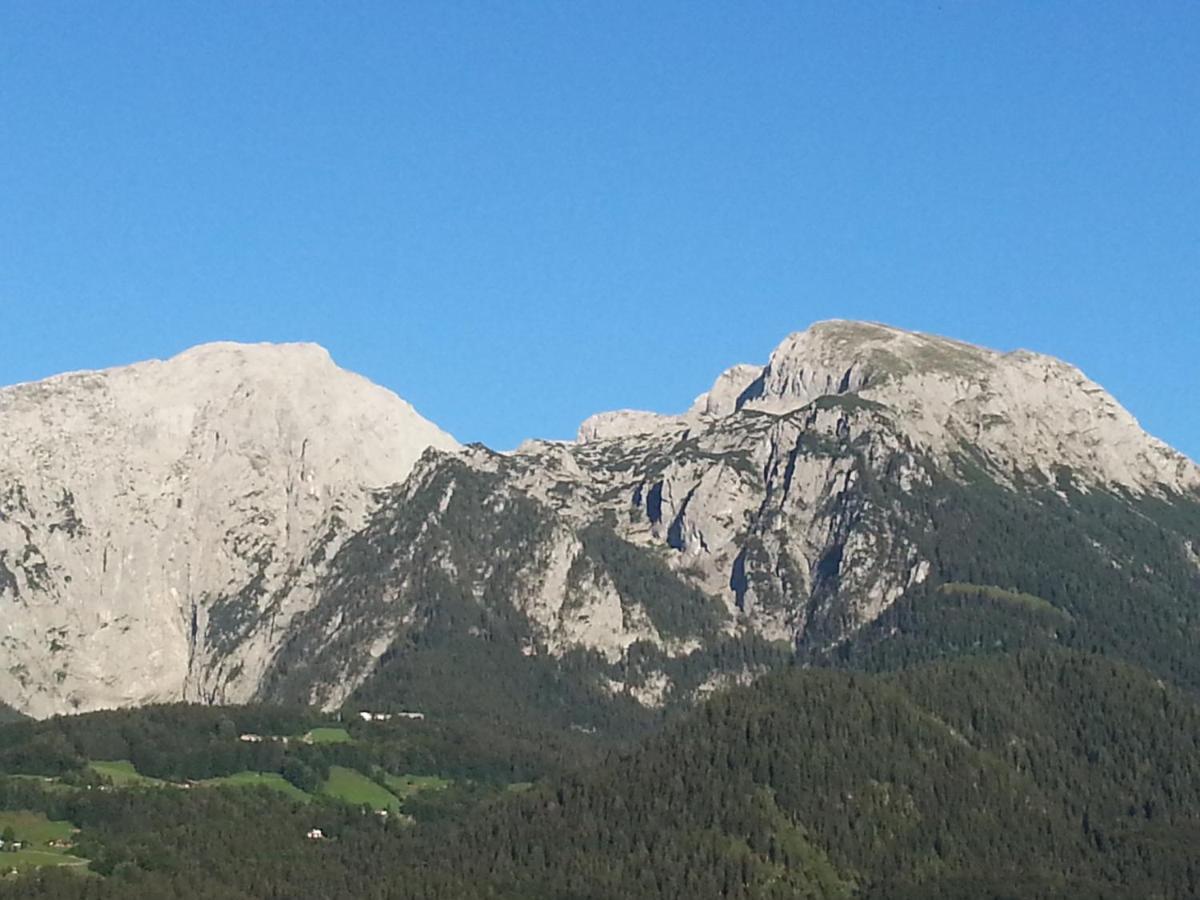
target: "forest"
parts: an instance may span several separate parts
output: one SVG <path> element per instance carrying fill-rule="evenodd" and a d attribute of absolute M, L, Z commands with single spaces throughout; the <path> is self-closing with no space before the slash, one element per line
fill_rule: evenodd
<path fill-rule="evenodd" d="M 297 798 L 260 786 L 107 785 L 102 777 L 84 778 L 89 751 L 159 760 L 158 774 L 186 779 L 258 760 L 223 756 L 242 726 L 280 732 L 313 725 L 304 710 L 164 708 L 9 725 L 1 729 L 9 772 L 22 747 L 60 744 L 59 771 L 39 778 L 15 773 L 0 780 L 0 808 L 36 811 L 79 828 L 71 853 L 91 861 L 86 873 L 56 867 L 0 881 L 0 897 L 137 898 L 365 897 L 390 898 L 844 897 L 1189 897 L 1200 891 L 1200 864 L 1193 851 L 1200 830 L 1200 709 L 1192 697 L 1138 668 L 1096 655 L 1050 647 L 937 661 L 875 674 L 794 665 L 715 698 L 638 743 L 609 751 L 603 761 L 547 773 L 530 787 L 458 776 L 443 790 L 413 792 L 394 816 L 318 794 Z M 399 752 L 411 739 L 361 722 L 347 730 L 348 740 L 286 746 L 309 766 L 355 766 L 384 777 L 418 757 Z M 210 760 L 201 763 L 195 744 L 209 747 Z"/>

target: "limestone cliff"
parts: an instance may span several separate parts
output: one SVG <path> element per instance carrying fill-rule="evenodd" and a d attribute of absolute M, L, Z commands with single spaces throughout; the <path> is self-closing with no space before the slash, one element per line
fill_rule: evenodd
<path fill-rule="evenodd" d="M 256 671 L 272 644 L 241 648 L 242 628 L 295 572 L 312 544 L 326 532 L 357 527 L 365 514 L 369 489 L 402 480 L 427 446 L 453 449 L 457 444 L 392 393 L 336 367 L 324 350 L 314 345 L 254 346 L 215 344 L 196 348 L 172 359 L 105 371 L 75 373 L 0 390 L 0 603 L 6 608 L 0 638 L 0 696 L 34 714 L 212 695 L 214 670 Z M 285 606 L 272 612 L 278 633 L 293 611 Z"/>
<path fill-rule="evenodd" d="M 337 706 L 367 683 L 374 699 L 390 696 L 379 680 L 410 654 L 442 654 L 421 671 L 461 671 L 479 648 L 547 666 L 538 677 L 583 683 L 649 706 L 686 701 L 748 678 L 796 648 L 832 647 L 880 619 L 903 598 L 945 582 L 975 580 L 1030 592 L 1057 561 L 1006 569 L 979 564 L 990 528 L 1016 535 L 1036 521 L 1056 536 L 1061 525 L 1082 578 L 1109 572 L 1113 597 L 1145 596 L 1162 628 L 1178 630 L 1200 581 L 1199 545 L 1200 469 L 1146 433 L 1110 395 L 1066 363 L 1027 352 L 1003 353 L 874 324 L 826 321 L 785 339 L 764 366 L 736 365 L 678 416 L 626 411 L 589 418 L 575 443 L 529 441 L 512 454 L 459 446 L 396 396 L 338 368 L 319 347 L 212 345 L 163 361 L 0 390 L 0 699 L 32 715 L 181 698 L 211 702 L 287 699 Z M 1135 540 L 1143 522 L 1156 531 L 1149 551 Z M 1171 586 L 1161 590 L 1136 574 L 1147 570 Z"/>

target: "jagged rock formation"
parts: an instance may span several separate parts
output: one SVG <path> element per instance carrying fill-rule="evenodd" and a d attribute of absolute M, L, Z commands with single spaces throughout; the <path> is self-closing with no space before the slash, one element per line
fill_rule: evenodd
<path fill-rule="evenodd" d="M 579 440 L 589 441 L 696 425 L 744 410 L 758 410 L 778 415 L 798 410 L 820 399 L 851 396 L 888 408 L 909 440 L 945 459 L 968 450 L 985 457 L 989 468 L 999 473 L 1039 471 L 1045 477 L 1066 466 L 1087 482 L 1141 492 L 1200 491 L 1200 467 L 1146 432 L 1110 395 L 1075 368 L 1057 359 L 1025 351 L 1003 353 L 956 341 L 872 323 L 828 321 L 787 337 L 774 351 L 765 367 L 737 366 L 723 374 L 711 391 L 701 396 L 686 414 L 676 417 L 629 411 L 596 414 L 581 426 Z"/>
<path fill-rule="evenodd" d="M 8 436 L 0 541 L 0 601 L 13 606 L 1 646 L 0 698 L 35 713 L 182 696 L 202 700 L 286 699 L 337 705 L 360 690 L 375 703 L 412 695 L 420 678 L 505 677 L 522 666 L 537 667 L 542 681 L 653 706 L 693 700 L 722 685 L 746 680 L 799 647 L 831 648 L 876 621 L 902 599 L 953 581 L 979 580 L 1029 592 L 1051 567 L 993 571 L 965 554 L 963 529 L 1075 528 L 1077 565 L 1110 578 L 1103 590 L 1135 596 L 1150 589 L 1130 573 L 1152 565 L 1174 588 L 1145 594 L 1165 628 L 1179 629 L 1176 604 L 1200 599 L 1199 535 L 1188 531 L 1200 508 L 1200 469 L 1144 432 L 1112 398 L 1069 365 L 1027 352 L 1002 353 L 877 325 L 829 321 L 785 339 L 765 366 L 735 366 L 680 416 L 624 411 L 590 418 L 574 444 L 531 441 L 509 455 L 457 446 L 392 395 L 336 370 L 318 350 L 205 348 L 168 363 L 61 379 L 0 392 L 0 417 Z M 1163 529 L 1152 561 L 1112 523 L 1124 517 Z M 1104 503 L 1104 519 L 1082 521 Z"/>
<path fill-rule="evenodd" d="M 69 374 L 0 391 L 0 603 L 6 608 L 0 640 L 0 696 L 33 715 L 178 698 L 206 699 L 238 669 L 237 678 L 253 680 L 292 613 L 285 604 L 272 612 L 274 631 L 243 647 L 241 628 L 284 583 L 304 578 L 306 554 L 325 533 L 360 524 L 369 501 L 368 490 L 402 480 L 427 446 L 455 449 L 456 443 L 391 393 L 337 367 L 320 347 L 217 344 L 199 347 L 166 362 L 151 362 L 108 371 Z"/>
<path fill-rule="evenodd" d="M 834 321 L 791 336 L 778 347 L 758 379 L 739 399 L 739 407 L 778 413 L 798 409 L 822 397 L 853 395 L 891 409 L 913 441 L 946 457 L 968 447 L 985 457 L 988 468 L 1007 474 L 1037 470 L 1047 476 L 1065 466 L 1088 482 L 1140 492 L 1175 492 L 1200 490 L 1200 469 L 1188 459 L 1142 431 L 1135 419 L 1101 388 L 1074 367 L 1053 358 L 1025 351 L 1002 353 L 954 341 L 872 324 Z"/>
<path fill-rule="evenodd" d="M 400 652 L 422 653 L 414 636 L 436 609 L 453 606 L 484 622 L 501 609 L 521 625 L 499 628 L 531 658 L 557 658 L 577 670 L 581 652 L 606 688 L 652 706 L 694 698 L 722 684 L 747 680 L 772 656 L 763 645 L 825 647 L 852 636 L 907 595 L 972 573 L 954 549 L 960 535 L 926 533 L 939 508 L 965 508 L 992 489 L 1002 489 L 1017 505 L 996 515 L 1072 520 L 1071 496 L 1090 493 L 1114 499 L 1131 517 L 1145 516 L 1148 499 L 1197 509 L 1197 468 L 1143 432 L 1117 403 L 1069 366 L 1027 353 L 1005 354 L 874 325 L 831 321 L 785 340 L 765 367 L 736 366 L 678 417 L 625 411 L 588 419 L 576 444 L 530 441 L 509 455 L 478 448 L 453 459 L 430 455 L 355 541 L 386 548 L 365 580 L 361 554 L 334 558 L 310 618 L 273 670 L 262 696 L 336 704 L 365 680 L 373 698 L 388 695 L 376 682 Z M 1109 566 L 1127 550 L 1110 535 L 1088 536 L 1088 566 Z M 1172 563 L 1196 571 L 1191 542 L 1175 534 Z M 495 639 L 494 622 L 475 629 Z M 538 523 L 526 534 L 515 522 Z"/>
<path fill-rule="evenodd" d="M 579 427 L 577 436 L 578 442 L 584 442 L 656 432 L 673 427 L 698 423 L 707 419 L 725 416 L 737 411 L 741 396 L 761 374 L 763 367 L 739 363 L 719 375 L 711 389 L 697 397 L 687 412 L 679 417 L 641 410 L 621 410 L 599 413 L 589 417 Z"/>

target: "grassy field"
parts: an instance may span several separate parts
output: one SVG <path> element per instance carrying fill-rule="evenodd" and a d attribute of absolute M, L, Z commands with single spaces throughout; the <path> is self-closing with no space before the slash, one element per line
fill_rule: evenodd
<path fill-rule="evenodd" d="M 333 765 L 330 770 L 330 777 L 322 786 L 322 792 L 327 795 L 355 805 L 366 804 L 377 810 L 384 809 L 394 812 L 399 811 L 400 801 L 394 794 L 355 770 Z"/>
<path fill-rule="evenodd" d="M 138 773 L 131 762 L 124 760 L 116 760 L 114 761 L 93 761 L 89 764 L 93 770 L 108 777 L 112 782 L 114 786 L 123 787 L 143 785 L 148 786 L 162 786 L 169 783 L 160 779 L 144 776 Z"/>
<path fill-rule="evenodd" d="M 249 771 L 243 771 L 229 775 L 205 780 L 198 783 L 205 786 L 264 787 L 279 791 L 301 802 L 311 802 L 311 796 L 293 785 L 277 773 L 265 773 Z"/>
<path fill-rule="evenodd" d="M 368 805 L 374 809 L 399 812 L 402 800 L 422 791 L 443 789 L 451 783 L 437 776 L 410 775 L 389 775 L 385 777 L 386 788 L 356 770 L 340 766 L 331 766 L 329 778 L 320 786 L 320 794 L 355 805 Z M 281 792 L 300 802 L 310 802 L 314 796 L 297 788 L 277 773 L 244 771 L 194 783 L 199 787 L 264 787 Z M 91 761 L 90 768 L 110 779 L 116 788 L 145 786 L 183 788 L 188 786 L 142 775 L 126 760 Z M 343 729 L 318 729 L 313 742 L 340 742 L 349 738 Z M 54 786 L 54 781 L 43 781 L 48 786 Z M 75 790 L 63 785 L 63 790 Z"/>
<path fill-rule="evenodd" d="M 27 811 L 0 811 L 0 833 L 7 827 L 12 827 L 19 841 L 42 845 L 46 844 L 53 840 L 70 840 L 75 829 L 69 822 L 49 820 L 44 814 Z"/>
<path fill-rule="evenodd" d="M 333 743 L 343 743 L 350 742 L 352 738 L 346 729 L 338 727 L 320 727 L 312 730 L 305 735 L 303 739 L 308 742 L 316 744 Z"/>
<path fill-rule="evenodd" d="M 402 800 L 418 792 L 425 790 L 438 790 L 447 787 L 451 782 L 437 776 L 401 775 L 393 775 L 389 774 L 384 777 L 388 787 L 395 796 Z"/>
<path fill-rule="evenodd" d="M 49 866 L 85 866 L 88 861 L 67 853 L 64 849 L 48 847 L 49 842 L 55 840 L 70 841 L 76 830 L 69 822 L 49 820 L 44 814 L 25 811 L 0 811 L 0 831 L 11 826 L 18 840 L 27 846 L 16 852 L 0 852 L 0 873 L 15 869 L 22 872 Z"/>

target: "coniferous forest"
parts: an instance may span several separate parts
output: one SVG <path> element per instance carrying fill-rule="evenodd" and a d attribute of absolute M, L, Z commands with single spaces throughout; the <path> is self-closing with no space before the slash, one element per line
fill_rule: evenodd
<path fill-rule="evenodd" d="M 305 711 L 168 707 L 5 726 L 3 765 L 8 772 L 41 767 L 47 775 L 13 774 L 0 781 L 0 808 L 33 811 L 78 827 L 70 853 L 91 862 L 85 872 L 62 866 L 0 881 L 2 897 L 140 898 L 359 897 L 370 898 L 869 897 L 1190 897 L 1200 891 L 1200 866 L 1194 850 L 1200 829 L 1200 711 L 1193 698 L 1132 665 L 1054 647 L 928 663 L 876 675 L 795 665 L 716 698 L 631 747 L 612 747 L 594 762 L 553 766 L 534 784 L 505 781 L 518 764 L 483 735 L 475 746 L 462 734 L 461 764 L 435 789 L 414 792 L 386 818 L 367 806 L 308 792 L 335 768 L 350 769 L 389 784 L 398 772 L 437 766 L 436 753 L 421 754 L 419 734 L 374 733 L 373 723 L 351 726 L 348 741 L 242 742 L 236 734 L 251 725 L 264 734 L 321 726 Z M 273 767 L 299 789 L 296 797 L 269 787 L 202 783 L 238 771 Z M 119 785 L 88 761 L 120 754 L 134 761 L 139 779 Z M 431 750 L 445 738 L 429 728 Z"/>

